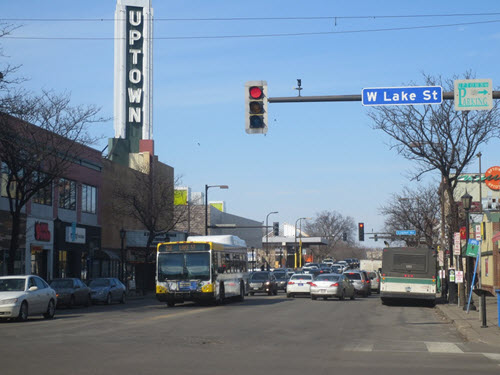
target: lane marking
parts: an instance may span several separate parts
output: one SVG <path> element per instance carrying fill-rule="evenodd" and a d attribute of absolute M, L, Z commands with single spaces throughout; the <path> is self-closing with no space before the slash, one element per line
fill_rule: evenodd
<path fill-rule="evenodd" d="M 448 342 L 424 342 L 427 347 L 428 352 L 435 353 L 463 353 L 463 352 L 456 344 Z"/>
<path fill-rule="evenodd" d="M 156 320 L 172 318 L 179 317 L 203 313 L 207 313 L 207 309 L 201 309 L 197 310 L 189 311 L 184 311 L 176 313 L 162 315 L 154 317 L 145 320 L 150 320 L 154 321 Z M 211 309 L 212 312 L 215 309 Z"/>
<path fill-rule="evenodd" d="M 500 363 L 500 354 L 496 353 L 482 353 L 484 356 L 495 361 L 499 361 Z"/>
<path fill-rule="evenodd" d="M 372 352 L 373 350 L 374 344 L 362 343 L 357 343 L 344 349 L 345 351 L 364 352 Z"/>

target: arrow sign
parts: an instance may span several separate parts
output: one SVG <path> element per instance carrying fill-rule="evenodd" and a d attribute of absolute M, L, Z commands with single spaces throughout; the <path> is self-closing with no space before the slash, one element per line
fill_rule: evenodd
<path fill-rule="evenodd" d="M 377 88 L 364 88 L 362 91 L 362 104 L 365 106 L 400 105 L 434 104 L 438 104 L 442 103 L 442 97 L 443 91 L 441 86 L 427 86 L 423 87 L 419 86 L 412 86 L 410 87 L 399 87 Z"/>

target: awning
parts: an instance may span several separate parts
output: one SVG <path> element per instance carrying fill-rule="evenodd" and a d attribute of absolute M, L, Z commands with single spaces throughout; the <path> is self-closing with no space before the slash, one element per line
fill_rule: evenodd
<path fill-rule="evenodd" d="M 494 242 L 499 241 L 500 239 L 500 231 L 498 232 L 497 233 L 493 235 L 492 240 Z"/>
<path fill-rule="evenodd" d="M 121 257 L 113 251 L 112 250 L 100 249 L 95 252 L 94 257 L 99 259 L 100 258 L 104 258 L 104 259 L 108 258 L 111 260 L 115 260 L 120 261 L 121 259 Z"/>

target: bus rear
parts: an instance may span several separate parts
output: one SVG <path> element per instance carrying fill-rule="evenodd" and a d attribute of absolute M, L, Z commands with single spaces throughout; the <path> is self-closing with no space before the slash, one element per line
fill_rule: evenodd
<path fill-rule="evenodd" d="M 436 259 L 434 251 L 428 248 L 385 248 L 383 252 L 380 293 L 382 303 L 386 303 L 394 299 L 415 299 L 426 300 L 433 304 L 435 303 L 436 295 Z"/>

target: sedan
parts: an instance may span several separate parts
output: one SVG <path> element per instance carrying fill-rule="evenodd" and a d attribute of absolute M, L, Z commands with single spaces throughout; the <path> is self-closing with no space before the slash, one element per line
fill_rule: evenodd
<path fill-rule="evenodd" d="M 278 290 L 282 290 L 286 292 L 286 288 L 289 277 L 288 277 L 286 272 L 284 271 L 276 271 L 277 270 L 273 271 L 273 273 L 276 278 L 276 281 Z"/>
<path fill-rule="evenodd" d="M 271 296 L 272 294 L 277 295 L 278 291 L 277 280 L 273 273 L 269 271 L 259 271 L 251 274 L 249 280 L 249 292 L 252 296 L 256 293 L 266 293 Z"/>
<path fill-rule="evenodd" d="M 0 277 L 0 318 L 5 318 L 16 319 L 20 321 L 26 321 L 28 316 L 37 315 L 42 315 L 47 319 L 53 319 L 55 312 L 55 308 L 57 301 L 56 292 L 40 277 L 33 275 L 17 276 L 6 276 Z"/>
<path fill-rule="evenodd" d="M 313 280 L 313 274 L 295 274 L 291 276 L 291 277 L 287 285 L 287 298 L 292 298 L 298 295 L 310 295 L 310 285 Z"/>
<path fill-rule="evenodd" d="M 114 278 L 98 278 L 92 280 L 89 284 L 91 291 L 91 296 L 92 302 L 103 302 L 110 305 L 113 301 L 117 301 L 123 304 L 126 300 L 126 288 L 118 279 Z"/>
<path fill-rule="evenodd" d="M 355 300 L 355 290 L 352 282 L 343 275 L 335 274 L 324 274 L 317 277 L 311 284 L 310 291 L 311 299 L 315 300 L 319 297 L 326 300 L 330 297 L 336 297 L 340 300 L 344 300 L 345 296 Z"/>
<path fill-rule="evenodd" d="M 90 306 L 91 302 L 91 291 L 89 287 L 83 283 L 80 279 L 76 278 L 59 278 L 53 280 L 49 285 L 56 291 L 57 297 L 57 306 L 64 305 L 70 307 L 78 305 Z"/>

